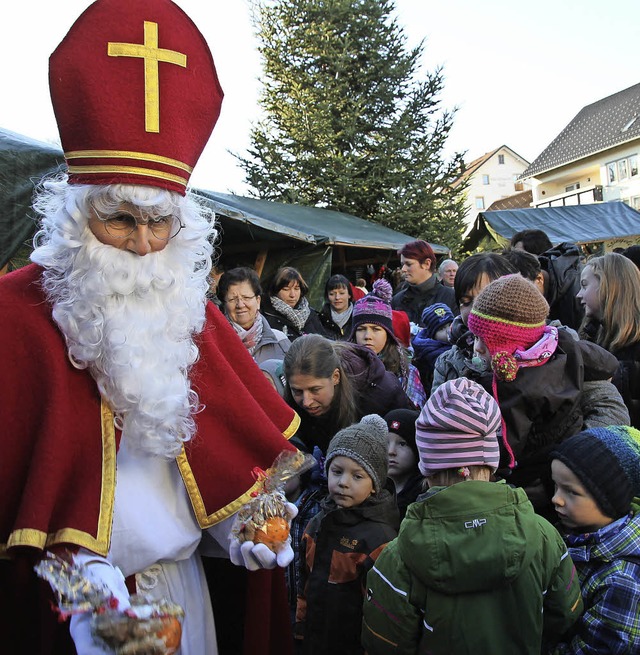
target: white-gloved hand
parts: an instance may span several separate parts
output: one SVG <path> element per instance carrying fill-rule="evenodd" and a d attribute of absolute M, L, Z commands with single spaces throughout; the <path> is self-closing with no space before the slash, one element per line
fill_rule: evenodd
<path fill-rule="evenodd" d="M 84 612 L 72 616 L 70 622 L 70 633 L 74 643 L 77 655 L 112 655 L 113 651 L 105 645 L 101 645 L 95 638 L 91 630 L 91 624 L 92 612 Z"/>
<path fill-rule="evenodd" d="M 272 569 L 278 566 L 283 568 L 289 565 L 295 556 L 291 544 L 291 538 L 290 536 L 278 553 L 274 553 L 264 544 L 260 543 L 256 544 L 252 541 L 245 541 L 241 543 L 234 537 L 231 538 L 229 552 L 231 561 L 236 565 L 243 566 L 250 571 L 262 569 Z M 298 509 L 294 504 L 287 502 L 285 506 L 288 520 L 291 521 L 298 514 Z"/>
<path fill-rule="evenodd" d="M 130 607 L 129 596 L 124 577 L 119 568 L 115 567 L 104 558 L 85 549 L 81 548 L 73 557 L 76 563 L 85 567 L 87 577 L 98 585 L 102 585 L 108 588 L 119 603 L 118 609 L 123 610 Z M 70 630 L 78 655 L 108 655 L 113 652 L 94 638 L 90 625 L 92 613 L 88 611 L 72 616 L 70 623 Z"/>

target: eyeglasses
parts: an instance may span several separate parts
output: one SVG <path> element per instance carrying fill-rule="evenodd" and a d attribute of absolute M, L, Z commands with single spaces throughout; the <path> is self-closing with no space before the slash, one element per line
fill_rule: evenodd
<path fill-rule="evenodd" d="M 251 296 L 240 296 L 232 298 L 228 298 L 225 300 L 225 304 L 238 306 L 241 304 L 247 305 L 251 303 L 250 302 L 256 298 L 256 294 Z"/>
<path fill-rule="evenodd" d="M 137 219 L 132 215 L 127 213 L 119 213 L 119 214 L 105 218 L 98 215 L 99 220 L 103 223 L 108 234 L 115 238 L 127 238 L 136 230 L 139 225 L 147 225 L 153 235 L 156 239 L 168 241 L 177 235 L 184 226 L 181 222 L 177 221 L 173 216 L 162 216 L 144 221 Z"/>

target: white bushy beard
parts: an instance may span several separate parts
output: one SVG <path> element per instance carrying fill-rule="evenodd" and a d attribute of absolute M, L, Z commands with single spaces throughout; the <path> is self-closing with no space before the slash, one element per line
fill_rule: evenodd
<path fill-rule="evenodd" d="M 87 221 L 76 206 L 69 211 L 68 205 L 58 210 L 57 224 L 62 224 L 56 235 L 34 251 L 32 259 L 45 267 L 44 288 L 53 307 L 53 317 L 65 337 L 70 361 L 78 368 L 88 368 L 104 398 L 114 412 L 117 426 L 121 428 L 129 449 L 174 458 L 195 432 L 194 413 L 198 411 L 199 400 L 190 385 L 189 369 L 198 360 L 198 348 L 193 339 L 204 326 L 211 248 L 205 234 L 212 229 L 201 216 L 195 217 L 203 223 L 193 229 L 186 228 L 161 251 L 141 256 L 99 242 L 87 226 Z"/>

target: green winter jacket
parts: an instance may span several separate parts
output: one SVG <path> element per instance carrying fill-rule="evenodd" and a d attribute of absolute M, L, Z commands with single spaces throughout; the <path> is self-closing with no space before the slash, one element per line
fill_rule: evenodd
<path fill-rule="evenodd" d="M 536 514 L 524 491 L 501 483 L 470 481 L 443 488 L 435 488 L 409 507 L 397 538 L 388 544 L 367 576 L 367 595 L 364 607 L 362 642 L 368 655 L 396 654 L 453 655 L 540 655 L 543 640 L 554 641 L 572 625 L 582 612 L 582 602 L 575 569 L 560 535 L 551 524 Z"/>

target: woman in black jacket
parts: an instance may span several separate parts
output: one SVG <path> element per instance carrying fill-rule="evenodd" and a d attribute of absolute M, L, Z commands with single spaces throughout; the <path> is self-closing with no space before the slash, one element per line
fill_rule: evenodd
<path fill-rule="evenodd" d="M 353 293 L 350 283 L 344 275 L 337 274 L 330 277 L 325 284 L 324 296 L 325 302 L 320 312 L 320 318 L 328 338 L 339 340 L 347 340 L 350 336 L 352 327 Z"/>
<path fill-rule="evenodd" d="M 310 306 L 307 297 L 309 287 L 298 270 L 292 267 L 283 267 L 278 270 L 270 284 L 267 296 L 263 298 L 261 312 L 272 328 L 284 332 L 291 342 L 301 335 L 310 333 L 325 334 L 318 312 Z"/>
<path fill-rule="evenodd" d="M 386 370 L 381 360 L 368 348 L 347 342 L 333 341 L 319 335 L 305 335 L 295 341 L 285 356 L 284 363 L 284 373 L 286 378 L 285 399 L 300 415 L 301 425 L 296 435 L 311 453 L 315 445 L 325 454 L 330 440 L 341 429 L 358 421 L 365 415 L 374 413 L 382 415 L 395 408 L 413 408 L 396 375 Z"/>

